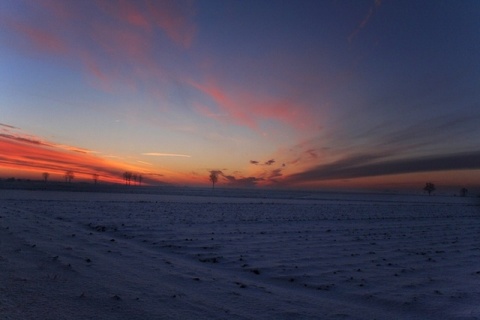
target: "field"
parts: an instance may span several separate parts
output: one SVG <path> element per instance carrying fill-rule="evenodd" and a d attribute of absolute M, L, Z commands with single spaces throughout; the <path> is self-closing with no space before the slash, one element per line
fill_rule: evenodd
<path fill-rule="evenodd" d="M 235 191 L 207 190 L 181 193 L 149 194 L 0 190 L 0 318 L 5 319 L 440 319 L 480 319 L 480 207 L 477 198 L 467 197 L 385 195 L 379 194 L 262 193 Z"/>

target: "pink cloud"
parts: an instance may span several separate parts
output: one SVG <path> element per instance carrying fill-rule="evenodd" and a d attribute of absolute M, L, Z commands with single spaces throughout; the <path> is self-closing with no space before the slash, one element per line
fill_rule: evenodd
<path fill-rule="evenodd" d="M 41 7 L 49 14 L 54 16 L 56 20 L 60 21 L 64 23 L 71 19 L 75 16 L 75 10 L 72 10 L 71 6 L 69 6 L 67 1 L 44 0 L 40 1 L 37 1 L 35 4 Z"/>
<path fill-rule="evenodd" d="M 254 129 L 258 129 L 260 123 L 264 121 L 274 120 L 299 129 L 311 125 L 311 121 L 307 117 L 305 112 L 306 106 L 286 98 L 280 98 L 247 92 L 241 89 L 237 89 L 229 91 L 222 87 L 211 81 L 205 84 L 201 84 L 190 80 L 189 84 L 209 97 L 220 111 L 220 114 L 225 114 L 224 117 L 219 116 L 218 112 L 215 112 L 205 105 L 198 106 L 197 111 L 204 115 L 210 116 L 214 115 L 217 120 L 225 119 L 225 121 L 231 122 L 246 126 Z"/>
<path fill-rule="evenodd" d="M 172 0 L 155 1 L 149 0 L 131 2 L 133 1 L 121 0 L 117 2 L 105 1 L 98 1 L 97 6 L 104 12 L 111 17 L 113 17 L 122 24 L 140 28 L 146 31 L 152 31 L 153 27 L 158 27 L 175 43 L 185 48 L 189 47 L 196 33 L 196 29 L 192 19 L 194 15 L 193 5 L 193 1 L 184 1 L 180 2 Z"/>
<path fill-rule="evenodd" d="M 141 6 L 141 2 L 137 1 L 133 2 L 124 0 L 121 0 L 116 2 L 106 1 L 102 1 L 96 2 L 100 7 L 110 15 L 115 16 L 123 22 L 127 22 L 129 25 L 149 30 L 151 29 L 151 24 L 144 9 L 142 13 L 142 10 L 138 7 Z"/>
<path fill-rule="evenodd" d="M 196 28 L 192 21 L 194 15 L 193 2 L 191 1 L 181 1 L 181 7 L 179 1 L 170 0 L 164 1 L 154 1 L 150 0 L 148 3 L 148 10 L 152 15 L 155 22 L 167 35 L 170 39 L 186 48 L 190 46 L 196 32 Z"/>
<path fill-rule="evenodd" d="M 248 114 L 245 109 L 241 107 L 236 103 L 219 87 L 212 84 L 203 85 L 198 83 L 191 82 L 191 85 L 205 94 L 210 97 L 223 112 L 225 112 L 228 117 L 228 120 L 253 128 L 257 128 L 257 124 L 253 116 Z M 204 107 L 203 114 L 212 113 Z"/>
<path fill-rule="evenodd" d="M 99 87 L 104 91 L 108 92 L 112 90 L 114 80 L 111 74 L 101 69 L 99 62 L 92 55 L 89 51 L 82 50 L 78 52 L 80 59 L 82 62 L 85 69 L 89 75 L 93 76 L 98 87 Z"/>
<path fill-rule="evenodd" d="M 170 77 L 161 66 L 163 56 L 154 51 L 153 44 L 158 45 L 158 35 L 153 31 L 158 30 L 164 33 L 166 38 L 181 48 L 189 47 L 195 35 L 195 27 L 193 20 L 194 10 L 191 2 L 161 1 L 130 1 L 122 0 L 114 2 L 101 0 L 93 2 L 73 1 L 46 1 L 26 3 L 25 16 L 1 17 L 3 24 L 9 29 L 18 48 L 25 49 L 25 44 L 29 45 L 28 52 L 40 52 L 62 57 L 75 65 L 79 60 L 85 71 L 101 89 L 109 91 L 117 84 L 126 85 L 131 88 L 144 86 L 165 76 Z"/>
<path fill-rule="evenodd" d="M 111 89 L 116 82 L 135 90 L 140 85 L 151 79 L 159 78 L 158 76 L 162 73 L 160 65 L 154 60 L 150 40 L 143 31 L 134 29 L 113 27 L 99 22 L 92 24 L 92 40 L 96 48 L 95 52 L 84 50 L 80 51 L 86 70 L 98 80 L 103 87 Z"/>
<path fill-rule="evenodd" d="M 13 21 L 11 20 L 6 23 L 14 30 L 23 38 L 27 39 L 33 46 L 44 52 L 63 55 L 68 51 L 67 44 L 58 36 L 48 31 L 19 21 Z"/>

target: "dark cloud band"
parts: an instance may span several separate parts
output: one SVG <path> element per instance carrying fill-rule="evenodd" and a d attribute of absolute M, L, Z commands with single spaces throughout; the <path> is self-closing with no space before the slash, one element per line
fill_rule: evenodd
<path fill-rule="evenodd" d="M 317 166 L 306 171 L 288 176 L 285 181 L 289 183 L 309 182 L 327 180 L 355 178 L 399 174 L 439 171 L 480 169 L 480 151 L 471 152 L 441 155 L 415 158 L 392 160 L 378 160 L 382 157 L 374 156 L 354 156 L 340 160 L 330 164 Z"/>

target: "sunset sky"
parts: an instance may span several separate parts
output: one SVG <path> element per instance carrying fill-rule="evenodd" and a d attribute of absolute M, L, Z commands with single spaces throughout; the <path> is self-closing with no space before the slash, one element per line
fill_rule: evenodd
<path fill-rule="evenodd" d="M 98 174 L 101 181 L 122 182 L 122 173 L 128 170 L 142 175 L 146 184 L 169 183 L 177 185 L 208 186 L 210 170 L 220 171 L 218 186 L 260 186 L 298 188 L 421 188 L 429 180 L 439 186 L 480 187 L 480 1 L 334 0 L 297 1 L 211 0 L 198 1 L 56 0 L 0 0 L 0 178 L 17 177 L 41 179 L 41 172 L 49 172 L 52 180 L 61 180 L 66 170 L 74 170 L 77 180 L 91 180 L 92 174 Z"/>

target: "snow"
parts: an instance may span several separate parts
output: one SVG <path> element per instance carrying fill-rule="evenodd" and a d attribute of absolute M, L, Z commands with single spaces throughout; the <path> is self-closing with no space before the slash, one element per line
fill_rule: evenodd
<path fill-rule="evenodd" d="M 480 208 L 478 199 L 461 197 L 364 194 L 270 192 L 258 194 L 236 190 L 153 194 L 103 193 L 0 190 L 0 318 L 5 319 L 392 319 L 480 319 Z"/>

